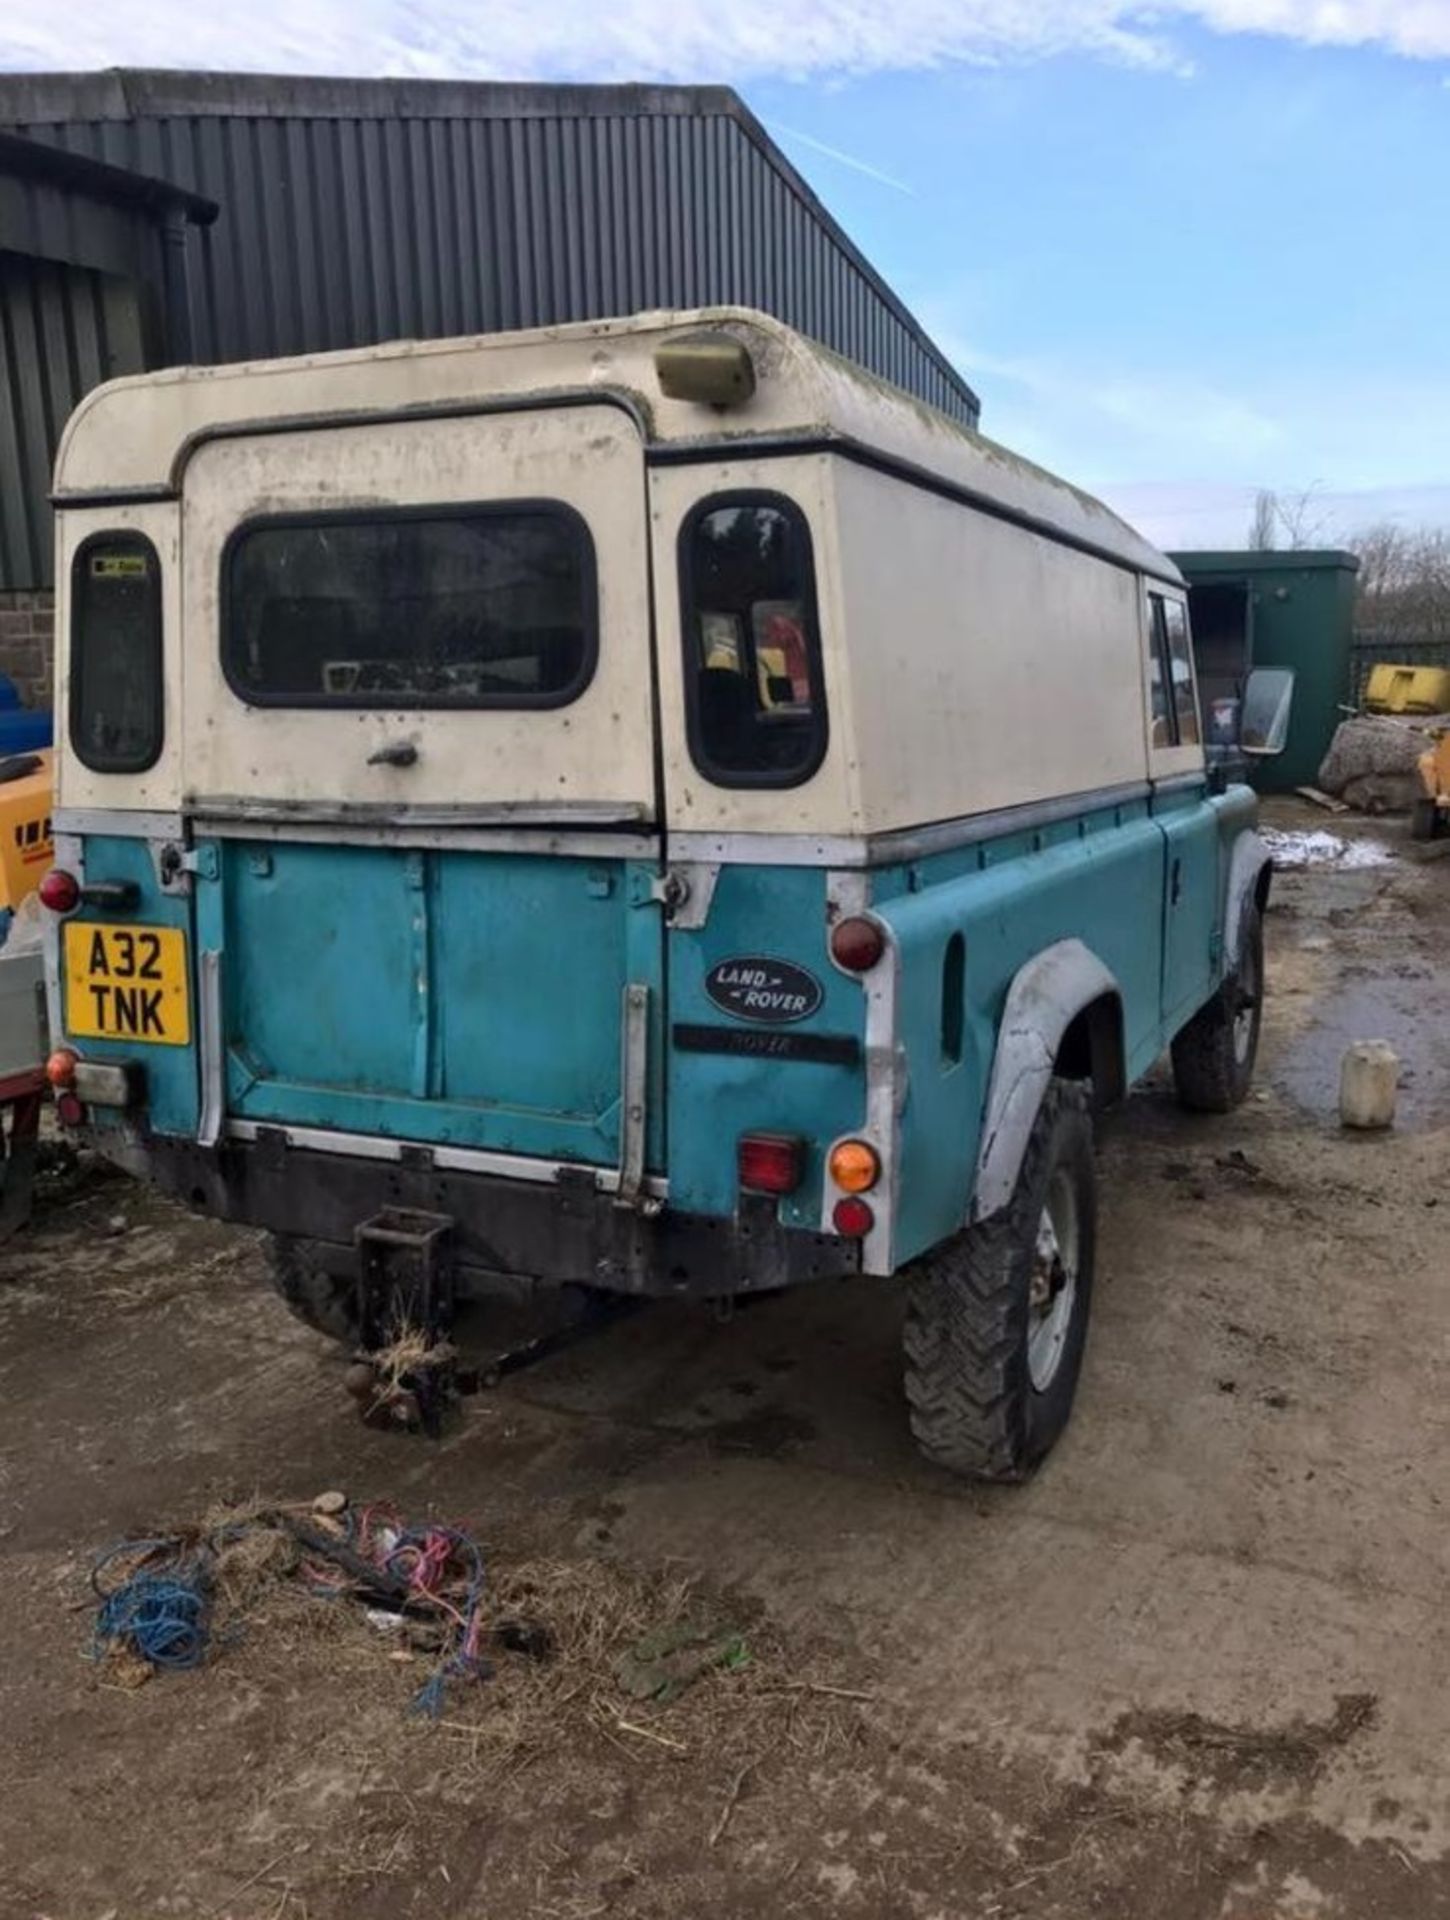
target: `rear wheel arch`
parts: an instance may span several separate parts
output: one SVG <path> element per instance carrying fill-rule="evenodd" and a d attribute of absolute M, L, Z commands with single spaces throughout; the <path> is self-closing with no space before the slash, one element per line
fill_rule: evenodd
<path fill-rule="evenodd" d="M 1065 1079 L 1090 1083 L 1091 1103 L 1098 1110 L 1120 1101 L 1127 1092 L 1123 1009 L 1120 995 L 1114 991 L 1104 993 L 1073 1016 L 1063 1034 L 1055 1061 L 1055 1074 Z"/>
<path fill-rule="evenodd" d="M 1121 991 L 1110 969 L 1083 941 L 1073 938 L 1053 943 L 1021 966 L 1009 986 L 998 1031 L 979 1144 L 969 1219 L 982 1220 L 1000 1212 L 1010 1201 L 1042 1101 L 1053 1078 L 1094 1081 L 1095 1104 L 1104 1104 L 1126 1089 Z"/>

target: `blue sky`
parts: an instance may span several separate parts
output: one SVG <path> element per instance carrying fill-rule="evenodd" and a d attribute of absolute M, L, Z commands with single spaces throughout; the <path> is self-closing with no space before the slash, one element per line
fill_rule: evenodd
<path fill-rule="evenodd" d="M 849 232 L 980 390 L 985 430 L 1110 498 L 1164 545 L 1239 541 L 1256 487 L 1314 491 L 1310 517 L 1327 540 L 1382 517 L 1450 525 L 1450 236 L 1450 0 L 901 0 L 610 0 L 561 0 L 299 0 L 202 15 L 185 0 L 113 0 L 85 35 L 84 62 L 487 77 L 725 81 L 736 85 Z M 3 0 L 0 67 L 77 65 L 72 28 L 52 0 Z"/>
<path fill-rule="evenodd" d="M 840 218 L 981 391 L 986 430 L 1123 503 L 1154 532 L 1175 542 L 1239 537 L 1256 486 L 1316 491 L 1311 516 L 1341 528 L 1379 515 L 1450 520 L 1450 98 L 1439 66 L 1372 51 L 1308 49 L 1259 38 L 1179 35 L 1192 73 L 1114 66 L 1077 55 L 999 71 L 962 70 L 865 78 L 832 87 L 756 83 L 748 97 Z M 896 189 L 829 158 L 795 134 L 832 146 L 902 183 Z"/>

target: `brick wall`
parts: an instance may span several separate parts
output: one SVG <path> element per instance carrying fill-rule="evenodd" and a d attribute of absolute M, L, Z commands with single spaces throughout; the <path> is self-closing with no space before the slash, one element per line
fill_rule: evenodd
<path fill-rule="evenodd" d="M 47 591 L 0 591 L 0 670 L 15 682 L 23 702 L 30 706 L 49 706 L 52 696 L 53 639 L 53 595 Z"/>

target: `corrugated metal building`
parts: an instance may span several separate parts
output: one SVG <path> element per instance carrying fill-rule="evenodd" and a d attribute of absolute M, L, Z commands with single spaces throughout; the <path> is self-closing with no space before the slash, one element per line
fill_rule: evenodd
<path fill-rule="evenodd" d="M 67 417 L 83 394 L 104 378 L 190 356 L 190 237 L 193 224 L 215 218 L 217 206 L 174 185 L 9 134 L 0 134 L 0 663 L 30 699 L 44 698 L 50 663 L 51 518 L 47 500 L 55 448 Z"/>
<path fill-rule="evenodd" d="M 977 397 L 847 237 L 734 93 L 720 88 L 569 87 L 114 70 L 98 74 L 0 75 L 0 126 L 33 142 L 171 184 L 220 205 L 220 218 L 193 234 L 188 315 L 165 309 L 170 345 L 189 332 L 192 360 L 219 361 L 329 349 L 402 337 L 437 337 L 680 306 L 736 301 L 769 311 L 965 423 L 976 424 Z M 21 465 L 25 525 L 8 506 L 0 554 L 0 592 L 49 585 L 49 514 L 30 459 Z M 69 404 L 80 386 L 138 358 L 87 359 L 75 378 L 53 379 L 54 344 L 41 337 L 15 351 L 35 355 L 38 382 Z M 140 347 L 145 364 L 162 364 L 157 347 Z M 0 464 L 11 458 L 0 422 Z"/>

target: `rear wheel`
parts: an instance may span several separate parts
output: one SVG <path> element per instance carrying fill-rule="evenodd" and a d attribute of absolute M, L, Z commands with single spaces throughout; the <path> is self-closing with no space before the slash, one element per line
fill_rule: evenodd
<path fill-rule="evenodd" d="M 1009 1481 L 1025 1478 L 1050 1450 L 1068 1423 L 1084 1350 L 1095 1262 L 1096 1193 L 1088 1096 L 1081 1084 L 1053 1080 L 1037 1116 L 1011 1201 L 1001 1213 L 968 1229 L 918 1262 L 912 1272 L 904 1335 L 905 1387 L 914 1438 L 927 1457 L 952 1472 L 977 1479 Z"/>
<path fill-rule="evenodd" d="M 271 1234 L 268 1238 L 269 1275 L 273 1286 L 294 1316 L 314 1330 L 334 1340 L 352 1345 L 356 1343 L 358 1323 L 355 1277 L 345 1269 L 336 1251 L 318 1241 L 299 1236 Z"/>
<path fill-rule="evenodd" d="M 1262 917 L 1256 904 L 1246 905 L 1234 967 L 1218 991 L 1173 1040 L 1171 1054 L 1176 1089 L 1181 1103 L 1191 1110 L 1225 1114 L 1244 1100 L 1252 1083 L 1261 1026 L 1264 972 Z"/>

